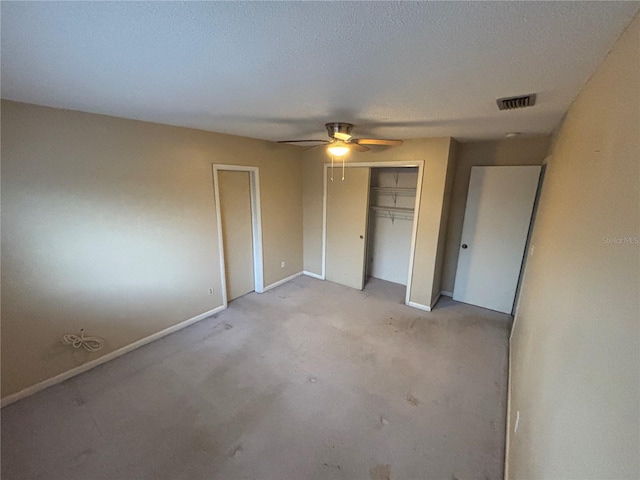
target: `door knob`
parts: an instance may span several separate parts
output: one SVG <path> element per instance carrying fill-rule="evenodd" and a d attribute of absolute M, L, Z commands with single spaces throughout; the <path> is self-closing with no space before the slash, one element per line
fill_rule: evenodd
<path fill-rule="evenodd" d="M 364 238 L 363 235 L 360 235 L 359 238 L 362 239 Z"/>
<path fill-rule="evenodd" d="M 466 244 L 462 244 L 461 247 L 463 249 L 467 249 L 468 247 L 468 245 Z"/>

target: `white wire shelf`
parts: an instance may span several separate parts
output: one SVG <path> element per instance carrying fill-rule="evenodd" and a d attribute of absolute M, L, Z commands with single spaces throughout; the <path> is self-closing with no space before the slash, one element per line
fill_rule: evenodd
<path fill-rule="evenodd" d="M 415 209 L 411 208 L 396 207 L 388 206 L 371 206 L 370 208 L 375 211 L 379 211 L 396 213 L 407 214 L 413 215 Z"/>
<path fill-rule="evenodd" d="M 413 220 L 414 214 L 414 209 L 410 208 L 395 207 L 375 206 L 369 207 L 375 212 L 376 216 L 385 218 L 389 218 L 392 220 L 392 224 L 396 219 L 403 220 Z"/>
<path fill-rule="evenodd" d="M 399 196 L 416 196 L 416 188 L 394 187 L 383 187 L 375 186 L 371 188 L 371 190 L 378 193 Z"/>

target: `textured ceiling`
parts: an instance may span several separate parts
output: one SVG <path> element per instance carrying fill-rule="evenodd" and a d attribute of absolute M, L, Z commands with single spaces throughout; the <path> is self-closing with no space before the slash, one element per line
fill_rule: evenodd
<path fill-rule="evenodd" d="M 512 130 L 531 134 L 550 133 L 640 6 L 637 2 L 150 2 L 1 2 L 2 97 L 19 101 L 273 140 L 325 136 L 324 122 L 345 121 L 357 124 L 356 136 L 376 135 L 397 138 L 453 136 L 462 140 L 497 138 Z M 538 92 L 538 104 L 529 110 L 498 112 L 495 98 Z"/>

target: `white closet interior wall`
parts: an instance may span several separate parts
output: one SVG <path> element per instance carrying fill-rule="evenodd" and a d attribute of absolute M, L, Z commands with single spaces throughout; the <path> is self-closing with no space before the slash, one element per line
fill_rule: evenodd
<path fill-rule="evenodd" d="M 418 168 L 371 168 L 371 184 L 369 218 L 367 276 L 405 285 L 407 284 L 413 221 L 413 211 L 415 204 L 415 193 L 418 177 Z"/>

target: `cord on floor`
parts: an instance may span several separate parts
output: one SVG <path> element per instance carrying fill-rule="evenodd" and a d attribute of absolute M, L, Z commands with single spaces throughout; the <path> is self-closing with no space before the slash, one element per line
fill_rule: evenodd
<path fill-rule="evenodd" d="M 76 349 L 81 347 L 85 348 L 88 352 L 94 352 L 100 350 L 104 345 L 104 339 L 100 337 L 94 336 L 85 336 L 83 328 L 80 331 L 80 336 L 72 334 L 67 334 L 63 336 L 62 340 L 64 344 L 68 345 L 72 345 Z"/>

